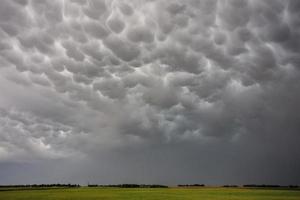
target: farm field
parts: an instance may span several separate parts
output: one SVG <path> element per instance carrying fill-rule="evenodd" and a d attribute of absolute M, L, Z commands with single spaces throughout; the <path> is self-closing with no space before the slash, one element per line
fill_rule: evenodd
<path fill-rule="evenodd" d="M 94 188 L 83 187 L 79 188 L 35 189 L 0 190 L 0 200 L 99 200 L 172 200 L 237 200 L 300 200 L 300 190 L 265 189 L 229 188 L 173 188 L 131 188 L 133 189 L 125 188 Z"/>

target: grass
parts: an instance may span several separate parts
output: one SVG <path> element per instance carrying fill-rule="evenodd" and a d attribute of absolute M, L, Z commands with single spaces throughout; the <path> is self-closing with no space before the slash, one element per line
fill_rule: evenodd
<path fill-rule="evenodd" d="M 157 189 L 143 188 L 134 189 L 110 188 L 92 188 L 82 187 L 80 188 L 73 188 L 41 189 L 36 190 L 26 189 L 6 190 L 0 191 L 0 200 L 300 200 L 300 190 L 291 190 L 269 189 L 257 189 L 235 188 L 207 188 L 209 187 L 201 188 L 161 188 Z"/>

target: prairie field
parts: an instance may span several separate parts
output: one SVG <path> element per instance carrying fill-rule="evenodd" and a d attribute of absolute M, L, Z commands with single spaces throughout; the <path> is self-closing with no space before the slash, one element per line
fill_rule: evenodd
<path fill-rule="evenodd" d="M 54 188 L 46 189 L 48 188 L 38 189 L 4 189 L 0 190 L 0 200 L 185 200 L 183 199 L 190 200 L 300 200 L 300 190 L 267 189 L 227 188 L 211 188 L 207 187 L 201 188 L 94 188 L 82 187 L 80 188 Z"/>

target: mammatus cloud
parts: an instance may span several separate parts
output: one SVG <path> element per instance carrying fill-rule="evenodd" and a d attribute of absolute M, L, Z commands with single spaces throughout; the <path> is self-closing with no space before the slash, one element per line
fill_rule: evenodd
<path fill-rule="evenodd" d="M 300 167 L 298 143 L 300 142 L 299 128 L 300 75 L 299 71 L 300 3 L 296 0 L 281 1 L 273 0 L 188 0 L 183 1 L 143 0 L 124 1 L 86 0 L 42 0 L 2 0 L 0 10 L 0 163 L 6 174 L 15 173 L 6 169 L 6 165 L 18 165 L 44 162 L 43 169 L 48 170 L 51 166 L 64 160 L 63 168 L 56 175 L 69 168 L 65 180 L 78 181 L 89 178 L 97 182 L 116 182 L 129 181 L 174 183 L 184 181 L 202 181 L 210 183 L 246 183 L 250 182 L 300 184 L 300 173 L 296 170 Z M 5 178 L 5 182 L 20 181 L 49 181 L 49 177 L 39 180 L 28 177 L 22 178 Z M 88 168 L 91 172 L 78 175 L 82 167 Z M 78 159 L 77 168 L 72 164 L 74 159 Z M 217 166 L 223 166 L 222 171 Z"/>

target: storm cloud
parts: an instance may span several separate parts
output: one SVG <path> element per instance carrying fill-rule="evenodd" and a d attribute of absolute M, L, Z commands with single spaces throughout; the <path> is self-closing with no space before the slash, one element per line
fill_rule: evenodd
<path fill-rule="evenodd" d="M 45 183 L 50 182 L 103 183 L 158 183 L 169 184 L 186 183 L 231 184 L 261 183 L 270 184 L 300 184 L 300 153 L 299 149 L 300 137 L 300 2 L 296 0 L 186 0 L 182 1 L 144 0 L 113 0 L 1 0 L 0 12 L 0 183 Z"/>

